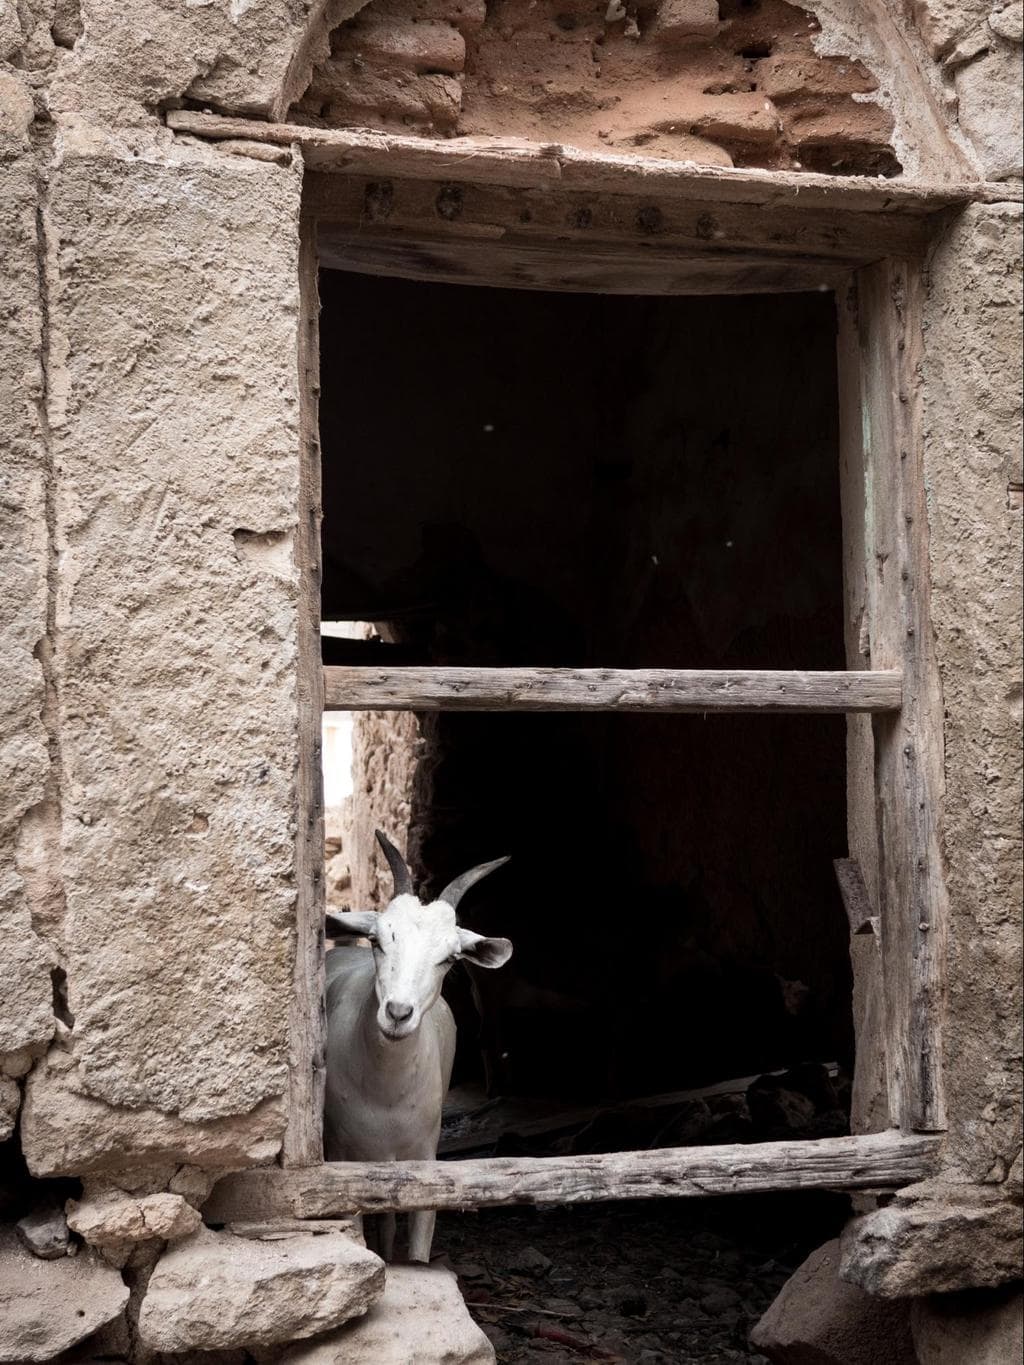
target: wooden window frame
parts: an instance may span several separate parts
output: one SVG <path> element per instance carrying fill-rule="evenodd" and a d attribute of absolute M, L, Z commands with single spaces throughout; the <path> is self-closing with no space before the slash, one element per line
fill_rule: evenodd
<path fill-rule="evenodd" d="M 168 125 L 195 136 L 266 141 L 301 151 L 307 167 L 300 259 L 301 520 L 297 554 L 302 572 L 299 777 L 304 799 L 298 831 L 298 945 L 292 1013 L 287 1131 L 279 1167 L 236 1173 L 219 1181 L 205 1215 L 216 1222 L 264 1215 L 317 1218 L 356 1212 L 795 1189 L 890 1190 L 922 1179 L 934 1168 L 945 1122 L 941 1071 L 945 897 L 936 822 L 942 787 L 942 706 L 931 634 L 920 396 L 924 256 L 934 228 L 949 210 L 995 193 L 987 185 L 909 185 L 806 174 L 739 172 L 497 140 L 440 140 L 267 124 L 174 110 Z M 327 709 L 847 712 L 858 753 L 873 760 L 878 904 L 857 909 L 854 929 L 879 931 L 890 1128 L 841 1138 L 565 1157 L 388 1163 L 325 1163 L 322 1158 L 325 1023 L 323 1007 L 323 828 L 320 777 L 321 714 Z M 318 265 L 373 273 L 511 287 L 662 294 L 834 291 L 837 302 L 840 438 L 848 671 L 823 673 L 321 667 L 319 649 Z"/>

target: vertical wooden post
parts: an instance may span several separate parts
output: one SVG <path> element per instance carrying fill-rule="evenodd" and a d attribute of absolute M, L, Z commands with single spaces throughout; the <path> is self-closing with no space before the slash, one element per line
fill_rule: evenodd
<path fill-rule="evenodd" d="M 847 667 L 854 670 L 871 668 L 866 560 L 867 502 L 858 291 L 855 275 L 836 293 L 839 418 L 840 484 L 843 531 L 844 635 Z M 850 948 L 854 979 L 853 1010 L 856 1041 L 856 1059 L 851 1099 L 851 1131 L 858 1133 L 887 1129 L 892 1121 L 889 1108 L 885 1037 L 886 1027 L 880 925 L 876 920 L 876 933 L 851 935 Z M 847 715 L 846 772 L 848 846 L 850 856 L 860 871 L 872 908 L 879 905 L 879 866 L 875 792 L 874 745 L 871 716 L 861 714 Z"/>
<path fill-rule="evenodd" d="M 905 1131 L 940 1132 L 945 1122 L 942 1077 L 942 1023 L 947 905 L 939 827 L 944 790 L 942 697 L 929 616 L 929 573 L 919 369 L 923 352 L 921 272 L 915 262 L 891 260 L 863 269 L 858 275 L 858 321 L 865 472 L 865 551 L 871 667 L 900 669 L 905 680 L 901 712 L 873 717 L 875 780 L 889 1095 L 891 1116 Z"/>
<path fill-rule="evenodd" d="M 318 426 L 319 359 L 317 259 L 314 224 L 304 218 L 301 226 L 299 346 L 300 432 L 299 517 L 295 554 L 300 576 L 298 636 L 298 826 L 296 834 L 297 936 L 290 1022 L 288 1116 L 281 1163 L 286 1166 L 311 1166 L 323 1161 L 322 1124 L 325 1080 L 324 1059 L 326 1027 L 323 999 L 324 957 L 324 844 L 322 774 L 321 765 L 323 690 L 320 644 L 321 524 L 321 480 Z"/>

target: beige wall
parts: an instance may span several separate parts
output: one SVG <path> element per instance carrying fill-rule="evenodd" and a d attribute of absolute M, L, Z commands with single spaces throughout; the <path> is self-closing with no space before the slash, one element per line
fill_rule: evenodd
<path fill-rule="evenodd" d="M 1021 483 L 1021 212 L 1019 204 L 969 208 L 944 234 L 930 257 L 924 368 L 925 474 L 928 497 L 933 621 L 945 712 L 945 805 L 942 835 L 949 897 L 948 1016 L 945 1063 L 951 1161 L 959 1178 L 996 1183 L 1003 1181 L 1021 1149 L 1021 778 L 1022 518 L 1019 495 Z"/>

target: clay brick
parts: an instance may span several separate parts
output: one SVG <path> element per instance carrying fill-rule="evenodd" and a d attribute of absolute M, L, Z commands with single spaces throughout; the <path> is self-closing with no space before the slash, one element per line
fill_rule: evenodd
<path fill-rule="evenodd" d="M 724 143 L 759 144 L 775 141 L 779 133 L 779 116 L 773 105 L 759 91 L 749 94 L 741 93 L 710 97 L 703 102 L 702 111 L 690 125 L 693 132 Z"/>
<path fill-rule="evenodd" d="M 757 86 L 766 96 L 774 101 L 810 95 L 840 95 L 856 93 L 870 93 L 877 89 L 877 82 L 860 62 L 844 58 L 810 56 L 802 54 L 779 54 L 763 60 L 757 65 Z"/>
<path fill-rule="evenodd" d="M 371 124 L 380 119 L 401 121 L 440 128 L 455 127 L 461 112 L 462 89 L 458 79 L 444 75 L 400 76 L 384 71 L 358 68 L 347 60 L 327 62 L 317 69 L 310 93 L 315 101 L 327 106 L 326 113 L 328 120 L 341 126 L 354 123 Z"/>
<path fill-rule="evenodd" d="M 888 111 L 874 103 L 842 99 L 825 104 L 819 101 L 795 107 L 784 108 L 781 113 L 784 132 L 787 139 L 798 148 L 833 145 L 839 148 L 852 145 L 889 148 L 892 138 L 892 119 Z"/>
<path fill-rule="evenodd" d="M 485 0 L 373 0 L 371 19 L 443 20 L 453 25 L 463 33 L 476 31 L 483 27 L 486 16 Z"/>
<path fill-rule="evenodd" d="M 453 75 L 463 70 L 465 63 L 465 41 L 461 33 L 449 23 L 439 21 L 367 20 L 357 21 L 338 30 L 332 42 L 333 56 L 357 55 L 371 65 L 412 71 L 419 74 L 438 73 Z"/>
<path fill-rule="evenodd" d="M 719 31 L 719 10 L 717 0 L 663 0 L 648 31 L 653 40 L 662 45 L 670 45 L 693 38 L 712 37 Z"/>

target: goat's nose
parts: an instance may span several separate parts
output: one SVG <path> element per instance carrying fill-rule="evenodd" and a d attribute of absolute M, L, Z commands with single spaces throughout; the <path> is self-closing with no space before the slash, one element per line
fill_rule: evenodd
<path fill-rule="evenodd" d="M 401 1023 L 408 1019 L 413 1013 L 413 1006 L 404 1002 L 388 1001 L 385 1008 L 388 1016 L 394 1023 Z"/>

